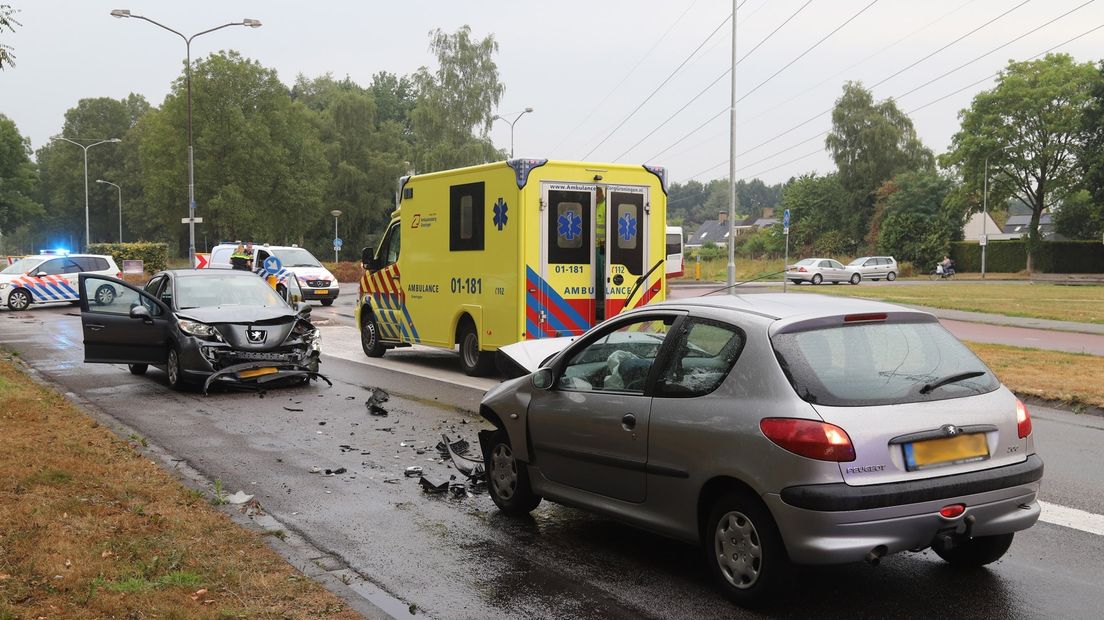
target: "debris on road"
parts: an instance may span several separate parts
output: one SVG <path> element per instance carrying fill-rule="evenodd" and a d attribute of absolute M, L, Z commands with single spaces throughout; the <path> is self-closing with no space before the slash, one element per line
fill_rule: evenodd
<path fill-rule="evenodd" d="M 387 402 L 390 397 L 386 391 L 377 387 L 368 388 L 372 393 L 366 403 L 370 415 L 380 417 L 384 417 L 388 416 L 388 412 L 382 405 L 383 402 Z"/>
<path fill-rule="evenodd" d="M 246 494 L 240 490 L 239 491 L 225 498 L 226 503 L 231 504 L 244 504 L 254 498 L 254 495 Z"/>
<path fill-rule="evenodd" d="M 305 410 L 302 408 L 284 406 L 283 409 L 290 412 L 302 412 Z"/>
<path fill-rule="evenodd" d="M 434 494 L 443 493 L 447 491 L 450 485 L 451 480 L 455 478 L 454 476 L 448 480 L 432 480 L 424 476 L 420 478 L 419 482 L 425 492 Z"/>
<path fill-rule="evenodd" d="M 320 467 L 316 466 L 312 466 L 309 470 L 309 473 L 319 473 L 322 471 Z"/>
<path fill-rule="evenodd" d="M 336 469 L 330 470 L 332 469 L 325 469 L 325 476 L 331 476 L 343 474 L 347 472 L 347 468 L 341 467 Z"/>
<path fill-rule="evenodd" d="M 408 466 L 404 472 L 405 476 L 410 477 L 418 477 L 423 475 L 424 471 L 421 466 Z"/>
<path fill-rule="evenodd" d="M 470 457 L 462 452 L 466 452 L 467 442 L 462 440 L 455 442 L 450 441 L 446 434 L 442 434 L 442 443 L 445 445 L 447 453 L 452 462 L 454 467 L 463 475 L 472 480 L 479 479 L 483 477 L 485 473 L 485 468 L 482 458 L 476 459 Z M 465 449 L 461 451 L 454 447 L 454 444 L 459 444 L 463 442 Z"/>

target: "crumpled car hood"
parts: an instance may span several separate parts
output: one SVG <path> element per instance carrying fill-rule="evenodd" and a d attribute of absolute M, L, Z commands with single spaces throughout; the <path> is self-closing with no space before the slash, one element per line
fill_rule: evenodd
<path fill-rule="evenodd" d="M 543 339 L 527 340 L 504 346 L 498 349 L 496 361 L 500 371 L 504 373 L 509 379 L 531 373 L 539 369 L 541 363 L 550 356 L 563 351 L 576 337 L 560 337 Z"/>
<path fill-rule="evenodd" d="M 295 311 L 289 307 L 235 306 L 219 306 L 215 307 L 191 308 L 175 312 L 178 317 L 209 324 L 226 323 L 253 323 L 293 321 L 296 317 Z"/>

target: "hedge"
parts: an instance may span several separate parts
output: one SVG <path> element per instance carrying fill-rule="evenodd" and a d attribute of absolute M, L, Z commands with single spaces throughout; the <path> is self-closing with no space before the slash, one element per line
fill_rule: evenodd
<path fill-rule="evenodd" d="M 154 273 L 165 269 L 168 261 L 168 244 L 155 242 L 134 242 L 130 243 L 99 243 L 89 244 L 88 253 L 111 255 L 121 270 L 123 260 L 143 260 L 144 268 L 147 273 Z"/>
<path fill-rule="evenodd" d="M 1094 241 L 1054 241 L 1041 243 L 1034 255 L 1034 269 L 1040 273 L 1104 273 L 1104 244 Z M 1001 240 L 989 242 L 986 251 L 986 272 L 1018 272 L 1026 269 L 1026 245 L 1024 240 Z M 951 258 L 955 260 L 957 270 L 965 272 L 976 272 L 981 270 L 981 246 L 976 242 L 963 242 L 951 243 Z"/>

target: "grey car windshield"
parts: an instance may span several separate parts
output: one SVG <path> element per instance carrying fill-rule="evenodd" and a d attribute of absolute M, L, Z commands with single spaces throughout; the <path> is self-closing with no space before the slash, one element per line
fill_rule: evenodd
<path fill-rule="evenodd" d="M 180 277 L 175 279 L 175 301 L 178 310 L 221 306 L 255 306 L 262 307 L 287 306 L 280 295 L 261 278 L 238 275 L 205 275 L 203 276 Z"/>
<path fill-rule="evenodd" d="M 286 268 L 303 267 L 321 267 L 320 262 L 307 250 L 300 248 L 273 250 L 272 254 L 276 256 L 281 262 L 282 266 Z"/>
<path fill-rule="evenodd" d="M 24 274 L 28 273 L 47 259 L 39 258 L 23 258 L 15 262 L 3 269 L 0 273 L 5 274 Z"/>
<path fill-rule="evenodd" d="M 969 349 L 937 323 L 894 323 L 878 322 L 779 334 L 771 339 L 779 360 L 798 395 L 810 403 L 834 406 L 867 406 L 939 400 L 981 394 L 997 389 L 1000 385 L 992 373 Z M 931 388 L 942 381 L 976 373 L 981 374 L 947 382 Z"/>

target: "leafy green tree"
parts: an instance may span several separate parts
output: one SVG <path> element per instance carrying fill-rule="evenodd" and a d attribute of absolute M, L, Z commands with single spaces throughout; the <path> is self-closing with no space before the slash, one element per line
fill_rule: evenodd
<path fill-rule="evenodd" d="M 8 236 L 20 226 L 40 218 L 44 213 L 42 205 L 34 198 L 38 180 L 36 167 L 30 156 L 31 152 L 29 139 L 20 134 L 15 123 L 0 113 L 0 234 Z M 7 251 L 9 247 L 5 244 L 0 247 L 0 251 Z"/>
<path fill-rule="evenodd" d="M 1080 190 L 1069 195 L 1058 208 L 1054 216 L 1055 230 L 1059 233 L 1071 239 L 1078 240 L 1093 240 L 1100 241 L 1104 232 L 1104 203 L 1095 201 L 1088 190 Z"/>
<path fill-rule="evenodd" d="M 1083 178 L 1083 185 L 1088 191 L 1098 214 L 1104 207 L 1104 60 L 1099 65 L 1096 78 L 1093 82 L 1089 104 L 1082 115 L 1082 144 L 1078 156 Z M 1100 237 L 1099 224 L 1095 227 L 1090 223 L 1093 218 L 1088 217 L 1093 211 L 1091 206 L 1080 200 L 1072 202 L 1066 200 L 1059 211 L 1057 224 L 1059 232 L 1074 237 L 1068 234 L 1081 226 L 1087 226 L 1086 235 L 1091 231 L 1096 233 L 1092 238 Z"/>
<path fill-rule="evenodd" d="M 840 186 L 850 194 L 850 208 L 841 214 L 834 229 L 841 231 L 853 246 L 867 236 L 869 223 L 874 211 L 874 193 L 885 181 L 902 172 L 918 170 L 934 170 L 934 155 L 921 142 L 910 119 L 900 110 L 892 99 L 875 102 L 871 92 L 856 82 L 847 82 L 832 112 L 832 129 L 826 139 L 826 146 L 837 166 Z"/>
<path fill-rule="evenodd" d="M 206 234 L 211 242 L 222 239 L 252 239 L 276 243 L 302 243 L 303 232 L 329 217 L 323 198 L 330 176 L 323 148 L 307 106 L 292 100 L 288 89 L 279 80 L 275 71 L 230 50 L 196 61 L 192 74 L 193 128 L 197 214 L 206 220 L 197 234 Z M 187 245 L 187 229 L 178 222 L 187 214 L 186 105 L 185 80 L 180 77 L 160 109 L 147 115 L 139 129 L 141 140 L 139 156 L 146 198 L 144 238 L 170 240 L 181 253 Z"/>
<path fill-rule="evenodd" d="M 849 195 L 841 185 L 838 175 L 834 173 L 821 176 L 813 174 L 805 175 L 789 182 L 783 190 L 780 208 L 791 210 L 790 244 L 792 256 L 811 252 L 815 249 L 830 250 L 830 254 L 844 254 L 852 252 L 855 244 L 841 234 L 835 234 L 818 246 L 813 243 L 834 231 L 838 232 L 837 223 L 850 206 Z"/>
<path fill-rule="evenodd" d="M 1091 103 L 1093 88 L 1103 78 L 1091 63 L 1077 64 L 1068 54 L 1050 54 L 1039 60 L 1010 63 L 1001 73 L 994 88 L 975 95 L 970 107 L 960 112 L 961 128 L 953 137 L 951 150 L 940 158 L 941 165 L 954 169 L 966 185 L 982 187 L 986 156 L 990 162 L 990 202 L 1001 203 L 1013 195 L 1031 207 L 1031 221 L 1027 247 L 1027 271 L 1033 271 L 1033 257 L 1040 241 L 1038 221 L 1045 210 L 1058 204 L 1078 186 L 1081 172 L 1076 159 L 1086 135 L 1082 132 L 1082 116 Z"/>
<path fill-rule="evenodd" d="M 954 186 L 953 180 L 931 172 L 912 172 L 901 174 L 886 182 L 878 193 L 880 210 L 884 213 L 877 239 L 877 248 L 880 253 L 892 255 L 899 261 L 909 261 L 923 269 L 938 262 L 948 250 L 951 241 L 960 239 L 965 212 L 957 202 L 948 200 Z"/>
<path fill-rule="evenodd" d="M 14 14 L 18 11 L 6 4 L 0 4 L 0 35 L 6 30 L 14 34 L 16 26 L 22 26 L 22 24 L 15 19 Z M 14 59 L 13 48 L 9 45 L 0 42 L 0 71 L 7 66 L 14 66 Z"/>
<path fill-rule="evenodd" d="M 412 76 L 417 92 L 417 102 L 411 113 L 414 142 L 414 167 L 423 172 L 479 164 L 504 157 L 504 153 L 494 147 L 488 137 L 495 111 L 504 90 L 493 55 L 499 48 L 492 34 L 478 41 L 472 39 L 470 26 L 465 25 L 452 34 L 447 34 L 439 29 L 430 32 L 430 49 L 437 57 L 438 69 L 434 72 L 423 66 Z"/>

